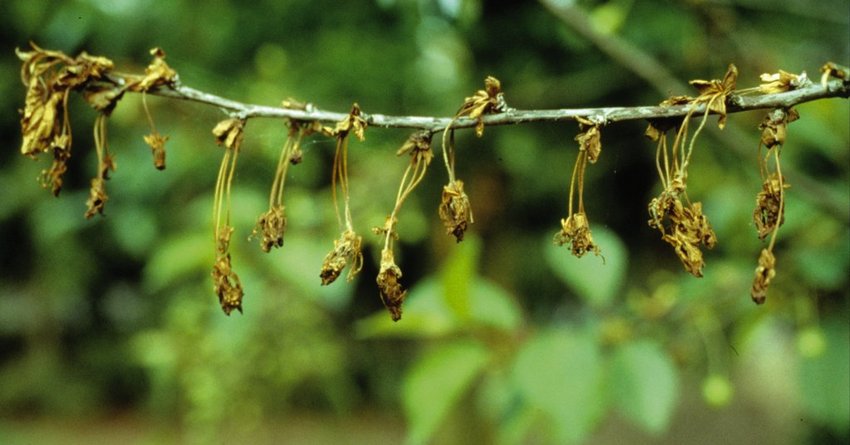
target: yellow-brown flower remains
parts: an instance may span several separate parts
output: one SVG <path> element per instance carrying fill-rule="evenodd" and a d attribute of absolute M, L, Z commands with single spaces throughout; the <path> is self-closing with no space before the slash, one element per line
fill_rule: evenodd
<path fill-rule="evenodd" d="M 350 265 L 349 271 L 347 277 L 347 281 L 352 281 L 354 277 L 361 270 L 363 263 L 363 256 L 361 250 L 362 238 L 349 229 L 343 232 L 338 240 L 334 240 L 334 248 L 325 257 L 320 274 L 322 285 L 327 285 L 333 283 L 339 276 L 341 272 L 346 266 Z"/>
<path fill-rule="evenodd" d="M 382 254 L 379 272 L 376 281 L 379 288 L 381 300 L 389 312 L 393 321 L 400 320 L 402 313 L 401 307 L 407 292 L 402 287 L 399 281 L 402 275 L 400 268 L 395 263 L 393 253 L 391 249 L 383 249 Z"/>
<path fill-rule="evenodd" d="M 761 252 L 755 272 L 754 280 L 751 290 L 751 299 L 757 304 L 761 304 L 765 303 L 767 290 L 776 273 L 775 268 L 775 258 L 771 250 L 765 247 Z"/>
<path fill-rule="evenodd" d="M 584 212 L 571 214 L 567 219 L 561 219 L 561 230 L 554 235 L 554 243 L 559 246 L 568 245 L 573 255 L 579 258 L 589 251 L 594 252 L 597 256 L 601 252 L 599 247 L 594 243 L 587 218 Z"/>
<path fill-rule="evenodd" d="M 735 89 L 738 72 L 735 64 L 730 64 L 722 80 L 713 79 L 709 81 L 701 80 L 693 80 L 688 82 L 698 90 L 699 96 L 694 101 L 694 103 L 707 103 L 707 111 L 715 112 L 719 115 L 718 126 L 721 130 L 725 127 L 726 117 L 726 100 L 728 96 Z"/>
<path fill-rule="evenodd" d="M 759 239 L 764 239 L 776 229 L 784 223 L 784 214 L 779 214 L 783 209 L 782 201 L 784 196 L 783 190 L 791 186 L 779 178 L 778 174 L 774 172 L 764 181 L 762 189 L 758 194 L 756 200 L 756 207 L 753 213 L 753 220 L 758 233 Z"/>
<path fill-rule="evenodd" d="M 439 215 L 446 229 L 446 233 L 455 236 L 457 242 L 461 242 L 468 227 L 468 225 L 474 223 L 474 219 L 468 196 L 466 194 L 463 189 L 464 185 L 461 180 L 456 180 L 443 187 L 441 202 L 438 209 Z"/>
<path fill-rule="evenodd" d="M 472 96 L 464 98 L 464 102 L 456 114 L 455 118 L 464 117 L 468 117 L 477 120 L 475 131 L 478 137 L 483 136 L 484 126 L 482 116 L 487 114 L 505 112 L 508 108 L 501 90 L 501 84 L 499 80 L 492 76 L 485 77 L 485 89 L 476 91 Z"/>
<path fill-rule="evenodd" d="M 830 78 L 834 78 L 842 80 L 846 84 L 850 79 L 850 68 L 831 62 L 826 62 L 821 68 L 822 75 L 821 80 L 821 85 L 826 87 Z"/>
<path fill-rule="evenodd" d="M 213 268 L 212 275 L 214 282 L 214 290 L 219 299 L 220 305 L 225 314 L 229 316 L 233 309 L 237 309 L 242 314 L 242 301 L 244 294 L 239 277 L 232 269 L 231 264 L 231 257 L 229 251 L 229 242 L 234 229 L 229 226 L 225 225 L 219 228 L 216 251 L 216 260 Z"/>

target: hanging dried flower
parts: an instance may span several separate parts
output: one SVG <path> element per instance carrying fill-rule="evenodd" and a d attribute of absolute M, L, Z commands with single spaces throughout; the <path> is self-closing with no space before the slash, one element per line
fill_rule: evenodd
<path fill-rule="evenodd" d="M 441 202 L 438 209 L 440 217 L 446 229 L 446 233 L 455 236 L 457 242 L 461 242 L 467 229 L 470 224 L 474 223 L 474 219 L 468 197 L 464 191 L 464 183 L 460 180 L 456 180 L 443 187 Z"/>
<path fill-rule="evenodd" d="M 350 265 L 349 271 L 347 277 L 347 281 L 352 281 L 354 277 L 362 269 L 363 261 L 363 256 L 361 250 L 362 238 L 349 229 L 343 232 L 338 240 L 334 240 L 334 248 L 325 257 L 320 274 L 322 285 L 327 285 L 333 283 L 339 276 L 341 272 L 346 266 Z"/>
<path fill-rule="evenodd" d="M 767 290 L 772 280 L 776 275 L 775 266 L 775 258 L 770 248 L 764 248 L 761 252 L 755 272 L 754 280 L 751 290 L 751 299 L 757 304 L 763 304 L 766 299 Z"/>
<path fill-rule="evenodd" d="M 229 242 L 234 229 L 228 225 L 224 225 L 219 228 L 217 240 L 216 257 L 212 273 L 214 284 L 214 290 L 219 299 L 220 305 L 225 314 L 229 316 L 233 309 L 237 309 L 242 314 L 242 302 L 244 294 L 239 277 L 232 269 L 231 264 L 231 257 L 229 251 Z"/>
<path fill-rule="evenodd" d="M 565 219 L 561 219 L 561 230 L 555 234 L 554 243 L 559 246 L 568 245 L 573 255 L 579 258 L 586 253 L 591 251 L 600 256 L 601 251 L 599 247 L 594 243 L 587 218 L 585 214 L 582 212 L 573 214 Z"/>
<path fill-rule="evenodd" d="M 782 202 L 784 193 L 783 190 L 791 187 L 774 172 L 763 183 L 762 191 L 758 193 L 756 200 L 756 207 L 753 213 L 753 219 L 760 239 L 763 239 L 784 223 L 784 214 L 780 214 L 783 208 Z"/>
<path fill-rule="evenodd" d="M 383 249 L 379 272 L 376 281 L 379 288 L 381 299 L 390 314 L 393 321 L 400 320 L 402 313 L 401 307 L 407 292 L 402 287 L 399 281 L 402 275 L 400 268 L 395 263 L 393 253 L 391 249 Z"/>

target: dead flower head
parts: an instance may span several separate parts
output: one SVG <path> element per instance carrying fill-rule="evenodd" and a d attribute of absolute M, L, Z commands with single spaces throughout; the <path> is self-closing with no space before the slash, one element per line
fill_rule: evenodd
<path fill-rule="evenodd" d="M 830 78 L 834 78 L 842 80 L 846 84 L 850 79 L 850 68 L 831 62 L 826 62 L 821 68 L 822 75 L 821 80 L 822 86 L 826 87 Z"/>
<path fill-rule="evenodd" d="M 698 90 L 699 96 L 694 101 L 694 103 L 706 103 L 709 111 L 719 114 L 718 127 L 722 129 L 725 127 L 726 117 L 726 100 L 735 88 L 738 72 L 735 64 L 730 64 L 722 80 L 714 79 L 709 81 L 703 80 L 693 80 L 688 82 Z"/>
<path fill-rule="evenodd" d="M 579 117 L 577 119 L 579 123 L 581 132 L 574 139 L 579 142 L 581 151 L 587 151 L 587 161 L 593 164 L 597 161 L 602 149 L 601 142 L 601 134 L 599 125 L 587 119 Z"/>
<path fill-rule="evenodd" d="M 649 225 L 658 229 L 662 234 L 662 239 L 673 247 L 675 252 L 687 271 L 697 277 L 701 277 L 704 262 L 700 244 L 710 249 L 716 245 L 717 238 L 707 218 L 702 212 L 701 203 L 697 202 L 685 207 L 678 197 L 668 193 L 663 193 L 659 197 L 652 200 L 649 208 L 651 216 Z"/>
<path fill-rule="evenodd" d="M 224 145 L 228 150 L 239 146 L 242 140 L 245 121 L 243 119 L 235 118 L 230 118 L 219 122 L 212 131 L 218 145 Z"/>
<path fill-rule="evenodd" d="M 779 93 L 789 91 L 800 87 L 810 82 L 809 81 L 805 72 L 799 75 L 787 72 L 781 69 L 776 73 L 764 73 L 759 76 L 762 83 L 758 88 L 760 92 L 767 94 Z"/>
<path fill-rule="evenodd" d="M 561 220 L 562 229 L 556 233 L 553 240 L 556 245 L 561 246 L 568 244 L 570 247 L 573 255 L 579 258 L 589 251 L 593 251 L 596 255 L 600 255 L 600 248 L 594 243 L 590 229 L 588 220 L 584 212 L 571 214 L 568 218 Z"/>
<path fill-rule="evenodd" d="M 443 187 L 441 203 L 439 207 L 439 214 L 448 234 L 454 235 L 457 242 L 462 241 L 469 224 L 475 223 L 468 197 L 463 189 L 463 182 L 460 180 L 456 180 Z"/>
<path fill-rule="evenodd" d="M 433 158 L 433 153 L 431 149 L 431 133 L 428 131 L 419 131 L 412 134 L 405 142 L 402 147 L 397 150 L 396 155 L 401 156 L 405 154 L 410 154 L 411 158 L 411 164 L 416 164 L 423 162 L 428 166 Z"/>
<path fill-rule="evenodd" d="M 764 146 L 770 149 L 778 145 L 784 145 L 787 133 L 787 124 L 795 121 L 800 118 L 797 111 L 793 109 L 789 109 L 777 108 L 766 115 L 759 127 L 762 131 L 761 142 Z"/>
<path fill-rule="evenodd" d="M 350 282 L 361 269 L 363 264 L 363 256 L 361 250 L 362 238 L 349 229 L 343 232 L 338 240 L 334 240 L 334 247 L 332 251 L 327 254 L 324 260 L 320 274 L 322 285 L 327 285 L 333 283 L 339 276 L 341 272 L 346 266 L 351 265 L 346 279 Z"/>
<path fill-rule="evenodd" d="M 348 116 L 336 124 L 333 133 L 338 137 L 343 137 L 347 136 L 349 132 L 354 132 L 355 136 L 361 141 L 365 140 L 365 131 L 368 125 L 367 121 L 363 119 L 361 110 L 358 104 L 354 103 Z"/>
<path fill-rule="evenodd" d="M 234 229 L 228 225 L 224 225 L 220 229 L 217 235 L 216 246 L 216 260 L 213 267 L 212 275 L 214 282 L 214 290 L 218 297 L 222 309 L 226 315 L 230 315 L 232 310 L 236 309 L 242 312 L 242 301 L 244 294 L 239 277 L 232 269 L 231 264 L 231 257 L 229 251 L 229 242 Z"/>
<path fill-rule="evenodd" d="M 285 232 L 287 221 L 285 214 L 285 207 L 281 205 L 275 205 L 266 212 L 260 215 L 252 233 L 252 237 L 262 233 L 261 247 L 264 252 L 270 252 L 272 247 L 279 247 L 283 246 Z"/>
<path fill-rule="evenodd" d="M 488 76 L 485 80 L 485 89 L 476 91 L 472 96 L 465 98 L 463 104 L 457 112 L 455 117 L 467 117 L 478 120 L 475 131 L 478 137 L 483 136 L 484 124 L 481 118 L 484 114 L 500 113 L 508 110 L 501 88 L 500 81 L 492 76 Z"/>
<path fill-rule="evenodd" d="M 754 280 L 751 290 L 751 296 L 753 301 L 757 304 L 762 304 L 765 302 L 767 291 L 771 281 L 775 276 L 775 257 L 770 249 L 764 248 L 761 252 L 755 272 Z"/>
<path fill-rule="evenodd" d="M 381 300 L 389 312 L 393 321 L 397 321 L 401 318 L 402 312 L 401 307 L 407 292 L 402 287 L 399 281 L 402 275 L 400 268 L 396 265 L 392 250 L 384 248 L 382 252 L 382 256 L 379 273 L 376 279 L 379 288 Z"/>
<path fill-rule="evenodd" d="M 778 173 L 774 172 L 764 181 L 762 190 L 758 193 L 756 201 L 756 207 L 753 213 L 753 219 L 757 229 L 759 238 L 763 239 L 773 231 L 784 223 L 783 207 L 782 203 L 783 197 L 783 189 L 790 188 L 790 185 L 780 180 Z"/>
<path fill-rule="evenodd" d="M 146 144 L 150 146 L 153 156 L 155 169 L 164 170 L 166 166 L 165 160 L 166 158 L 165 144 L 169 138 L 168 136 L 164 136 L 154 130 L 152 133 L 143 137 Z"/>

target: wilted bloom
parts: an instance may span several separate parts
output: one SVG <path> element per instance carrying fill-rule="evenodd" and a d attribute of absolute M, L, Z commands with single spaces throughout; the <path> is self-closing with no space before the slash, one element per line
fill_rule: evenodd
<path fill-rule="evenodd" d="M 757 194 L 756 207 L 753 213 L 753 219 L 760 239 L 764 239 L 769 234 L 776 229 L 778 224 L 780 226 L 784 223 L 783 194 L 783 189 L 790 188 L 790 185 L 781 180 L 778 174 L 774 172 L 764 181 L 762 191 Z"/>
<path fill-rule="evenodd" d="M 507 111 L 507 106 L 501 89 L 501 85 L 499 80 L 492 76 L 488 76 L 485 80 L 485 89 L 476 91 L 473 96 L 466 97 L 463 104 L 456 114 L 456 117 L 467 117 L 478 120 L 475 131 L 478 137 L 483 136 L 484 124 L 481 117 L 486 114 L 503 112 Z"/>
<path fill-rule="evenodd" d="M 600 248 L 594 243 L 587 218 L 584 212 L 571 214 L 568 218 L 561 220 L 562 229 L 554 235 L 554 243 L 559 246 L 569 244 L 573 255 L 579 258 L 583 256 L 587 252 L 591 251 L 598 255 L 600 254 Z"/>
<path fill-rule="evenodd" d="M 382 256 L 379 273 L 376 279 L 379 289 L 382 301 L 389 312 L 393 321 L 398 321 L 401 317 L 402 311 L 401 307 L 406 295 L 406 290 L 403 289 L 399 281 L 402 275 L 400 268 L 395 263 L 392 249 L 382 249 Z"/>
<path fill-rule="evenodd" d="M 753 301 L 757 304 L 762 304 L 765 302 L 767 290 L 771 281 L 775 276 L 775 257 L 770 249 L 764 248 L 761 252 L 755 272 L 754 280 L 751 290 L 751 296 Z"/>
<path fill-rule="evenodd" d="M 721 129 L 725 127 L 726 117 L 726 100 L 728 96 L 735 89 L 738 72 L 735 64 L 730 64 L 724 77 L 722 80 L 713 79 L 709 81 L 703 80 L 693 80 L 688 82 L 698 90 L 699 96 L 694 101 L 694 103 L 706 103 L 709 111 L 719 114 L 718 125 Z"/>
<path fill-rule="evenodd" d="M 462 241 L 465 232 L 470 224 L 474 223 L 474 220 L 468 196 L 466 194 L 463 189 L 463 182 L 460 180 L 456 180 L 443 187 L 441 203 L 439 207 L 439 214 L 448 234 L 454 235 L 457 242 Z"/>
<path fill-rule="evenodd" d="M 581 132 L 574 139 L 579 142 L 579 150 L 587 152 L 587 161 L 592 164 L 597 161 L 602 149 L 601 142 L 601 134 L 599 125 L 587 119 L 579 117 L 577 119 L 580 125 Z"/>
<path fill-rule="evenodd" d="M 229 242 L 234 229 L 227 225 L 223 225 L 218 232 L 216 244 L 216 260 L 213 268 L 212 275 L 214 282 L 214 290 L 218 297 L 222 310 L 229 316 L 232 310 L 236 309 L 242 312 L 242 301 L 244 294 L 239 277 L 232 269 L 231 264 L 231 257 L 229 253 Z"/>
<path fill-rule="evenodd" d="M 762 130 L 761 143 L 769 149 L 779 145 L 784 145 L 787 132 L 787 124 L 795 121 L 800 118 L 797 111 L 793 109 L 785 109 L 779 108 L 770 112 L 759 126 Z"/>
<path fill-rule="evenodd" d="M 361 269 L 363 264 L 363 256 L 361 250 L 362 238 L 349 229 L 343 232 L 338 240 L 334 240 L 334 247 L 325 257 L 320 275 L 322 281 L 322 285 L 327 285 L 332 283 L 337 279 L 341 272 L 346 266 L 351 265 L 346 279 L 350 282 Z"/>
<path fill-rule="evenodd" d="M 284 237 L 287 221 L 285 214 L 285 207 L 281 205 L 275 205 L 266 212 L 261 214 L 252 233 L 252 236 L 262 232 L 261 248 L 265 252 L 269 252 L 272 247 L 281 247 L 284 241 Z"/>

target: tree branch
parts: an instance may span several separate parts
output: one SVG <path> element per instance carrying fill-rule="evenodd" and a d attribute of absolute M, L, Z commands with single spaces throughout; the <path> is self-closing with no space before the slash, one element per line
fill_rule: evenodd
<path fill-rule="evenodd" d="M 603 125 L 614 122 L 679 117 L 684 116 L 693 109 L 692 104 L 671 106 L 646 106 L 535 110 L 509 110 L 503 113 L 482 116 L 485 125 L 507 125 L 534 122 L 554 122 L 574 120 L 579 117 L 586 118 Z M 347 113 L 321 110 L 309 104 L 304 109 L 277 107 L 242 103 L 178 84 L 174 86 L 163 86 L 150 90 L 149 94 L 201 103 L 219 107 L 240 118 L 251 118 L 255 117 L 291 119 L 305 121 L 336 122 L 347 118 Z M 727 113 L 782 107 L 787 108 L 798 104 L 821 99 L 837 97 L 850 98 L 850 84 L 833 79 L 825 86 L 813 83 L 792 91 L 754 96 L 732 96 L 728 102 Z M 397 116 L 363 112 L 362 116 L 371 127 L 419 129 L 434 132 L 443 131 L 452 121 L 453 117 L 409 116 Z M 477 119 L 459 118 L 452 123 L 452 128 L 473 128 L 477 123 Z M 704 105 L 698 105 L 695 112 L 699 114 L 705 111 Z"/>

